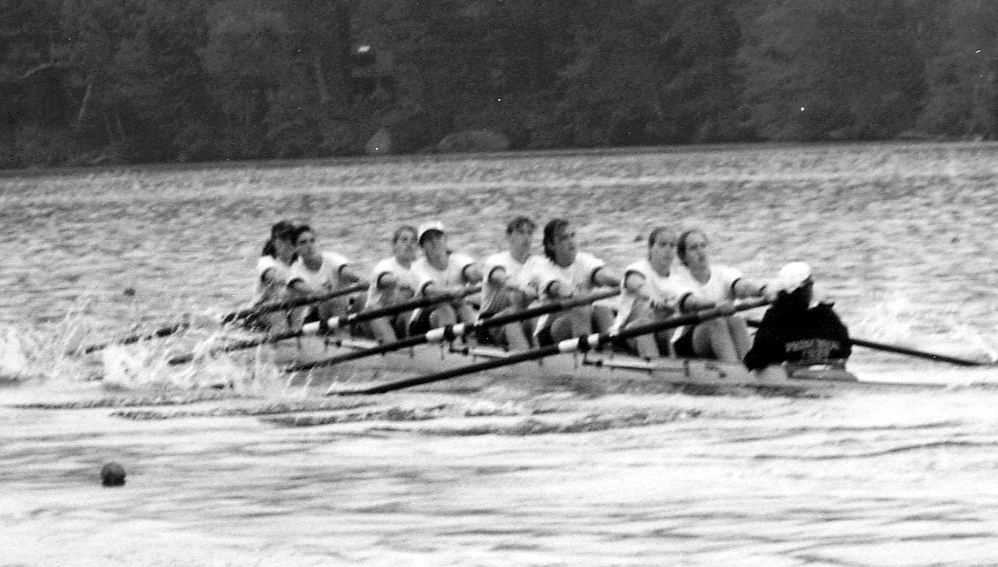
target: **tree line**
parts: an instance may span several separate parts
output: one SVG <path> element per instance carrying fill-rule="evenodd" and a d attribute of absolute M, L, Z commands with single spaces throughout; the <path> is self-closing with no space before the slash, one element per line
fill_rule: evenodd
<path fill-rule="evenodd" d="M 985 0 L 458 0 L 0 0 L 0 167 L 101 163 L 316 157 L 360 154 L 374 135 L 394 152 L 425 151 L 453 132 L 487 130 L 503 135 L 512 148 L 556 148 L 783 140 L 871 140 L 913 137 L 992 139 L 998 136 L 998 11 Z"/>

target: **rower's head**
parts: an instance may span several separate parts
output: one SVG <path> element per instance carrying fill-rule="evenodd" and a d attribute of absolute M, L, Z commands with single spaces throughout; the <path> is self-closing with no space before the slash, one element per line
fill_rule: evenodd
<path fill-rule="evenodd" d="M 303 224 L 297 227 L 294 233 L 294 242 L 295 248 L 299 256 L 309 260 L 319 257 L 319 251 L 316 242 L 316 235 L 314 230 L 308 225 Z"/>
<path fill-rule="evenodd" d="M 405 265 L 411 263 L 416 259 L 417 253 L 417 232 L 416 228 L 410 225 L 402 225 L 393 233 L 392 242 L 393 254 L 395 258 Z"/>
<path fill-rule="evenodd" d="M 516 253 L 529 254 L 532 245 L 534 233 L 536 229 L 536 224 L 529 217 L 523 216 L 517 216 L 509 222 L 506 228 L 507 239 L 512 252 Z"/>
<path fill-rule="evenodd" d="M 675 232 L 667 227 L 661 226 L 653 229 L 648 236 L 648 260 L 654 265 L 670 266 L 674 258 L 677 244 L 677 237 Z"/>
<path fill-rule="evenodd" d="M 558 266 L 569 266 L 574 262 L 577 252 L 576 233 L 574 228 L 566 219 L 553 219 L 547 223 L 544 229 L 543 242 L 545 256 Z"/>
<path fill-rule="evenodd" d="M 698 228 L 694 228 L 682 232 L 677 239 L 677 254 L 681 262 L 688 267 L 699 268 L 706 267 L 708 263 L 707 250 L 709 243 L 707 236 L 704 231 Z"/>
<path fill-rule="evenodd" d="M 785 301 L 798 305 L 803 308 L 807 308 L 812 301 L 814 281 L 811 269 L 807 263 L 800 261 L 796 261 L 787 264 L 780 270 L 774 283 L 779 292 L 779 296 Z"/>
<path fill-rule="evenodd" d="M 446 256 L 448 252 L 447 245 L 447 237 L 444 226 L 440 221 L 434 221 L 420 225 L 417 235 L 418 244 L 428 259 L 434 260 L 438 260 Z"/>
<path fill-rule="evenodd" d="M 262 255 L 281 259 L 287 261 L 292 260 L 296 253 L 294 242 L 295 233 L 297 229 L 297 225 L 290 221 L 286 220 L 282 220 L 272 225 L 270 237 L 263 247 Z"/>

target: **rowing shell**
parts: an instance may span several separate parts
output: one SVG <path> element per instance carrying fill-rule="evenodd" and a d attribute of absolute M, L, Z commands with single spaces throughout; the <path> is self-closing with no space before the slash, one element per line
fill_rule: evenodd
<path fill-rule="evenodd" d="M 703 359 L 671 358 L 649 361 L 625 354 L 591 352 L 587 353 L 565 353 L 534 361 L 491 369 L 484 375 L 460 377 L 436 384 L 419 386 L 421 390 L 479 389 L 489 384 L 530 384 L 535 388 L 584 387 L 603 391 L 625 389 L 676 391 L 707 394 L 752 391 L 777 395 L 802 395 L 840 390 L 873 389 L 916 389 L 939 388 L 946 385 L 892 381 L 864 380 L 845 370 L 825 367 L 802 368 L 789 377 L 771 376 L 761 377 L 749 371 L 742 365 Z M 341 394 L 373 385 L 386 374 L 410 376 L 421 376 L 508 356 L 501 348 L 458 343 L 428 344 L 298 373 L 291 382 L 326 388 L 329 394 Z M 297 341 L 287 341 L 275 348 L 275 362 L 282 366 L 312 362 L 377 345 L 374 341 L 365 339 L 308 337 Z"/>

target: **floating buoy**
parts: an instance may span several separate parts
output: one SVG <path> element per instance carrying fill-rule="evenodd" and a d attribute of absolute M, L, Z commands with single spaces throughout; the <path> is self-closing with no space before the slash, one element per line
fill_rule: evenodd
<path fill-rule="evenodd" d="M 118 463 L 112 461 L 105 464 L 101 469 L 100 473 L 103 487 L 116 487 L 123 486 L 125 483 L 126 473 L 124 467 Z"/>

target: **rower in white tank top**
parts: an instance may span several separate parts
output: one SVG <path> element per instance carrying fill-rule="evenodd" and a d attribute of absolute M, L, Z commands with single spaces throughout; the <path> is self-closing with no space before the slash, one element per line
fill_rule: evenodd
<path fill-rule="evenodd" d="M 532 297 L 537 297 L 537 278 L 543 258 L 533 255 L 529 255 L 524 262 L 517 261 L 510 250 L 494 254 L 485 260 L 483 272 L 484 276 L 483 287 L 482 313 L 486 315 L 494 314 L 509 306 L 508 293 L 514 290 L 522 291 Z M 503 284 L 498 283 L 498 278 L 492 277 L 501 271 Z"/>
<path fill-rule="evenodd" d="M 350 265 L 349 260 L 341 254 L 325 251 L 320 253 L 320 263 L 318 268 L 314 270 L 308 267 L 304 259 L 300 256 L 289 270 L 288 283 L 292 287 L 299 285 L 313 293 L 329 292 L 346 286 L 348 282 L 341 282 L 343 270 Z"/>
<path fill-rule="evenodd" d="M 412 298 L 419 287 L 419 278 L 412 269 L 412 265 L 404 265 L 394 256 L 382 260 L 376 264 L 371 273 L 371 282 L 369 287 L 365 309 L 370 309 L 388 306 Z M 394 281 L 394 285 L 390 286 L 381 285 L 389 278 Z"/>
<path fill-rule="evenodd" d="M 413 270 L 419 281 L 415 295 L 430 297 L 447 294 L 452 295 L 461 293 L 468 287 L 479 283 L 482 279 L 481 271 L 473 257 L 449 251 L 447 234 L 442 223 L 438 221 L 422 224 L 417 233 L 418 243 L 423 252 L 423 257 L 413 262 Z M 472 323 L 477 319 L 477 312 L 463 297 L 444 301 L 415 312 L 410 322 L 414 326 L 410 331 L 417 333 L 459 322 Z"/>
<path fill-rule="evenodd" d="M 765 295 L 765 285 L 758 285 L 749 281 L 736 269 L 710 263 L 707 249 L 709 242 L 705 233 L 699 229 L 692 229 L 684 232 L 678 237 L 677 254 L 685 268 L 688 279 L 705 306 L 730 307 L 734 299 Z M 741 363 L 751 346 L 751 342 L 744 319 L 736 315 L 711 319 L 696 326 L 677 343 L 689 344 L 689 356 L 712 357 L 725 362 Z"/>
<path fill-rule="evenodd" d="M 486 319 L 498 315 L 509 315 L 525 308 L 529 302 L 537 298 L 537 271 L 542 259 L 531 254 L 532 243 L 536 225 L 528 216 L 517 216 L 506 225 L 507 250 L 492 255 L 484 262 L 483 297 L 479 320 Z M 508 323 L 499 327 L 488 327 L 477 334 L 479 340 L 501 345 L 511 350 L 525 350 L 531 348 L 530 338 L 537 321 L 526 319 Z"/>
<path fill-rule="evenodd" d="M 417 232 L 415 227 L 404 225 L 394 231 L 391 241 L 392 256 L 377 263 L 372 271 L 364 310 L 388 307 L 411 299 L 419 286 L 417 275 L 411 269 L 417 255 Z M 370 321 L 365 325 L 379 342 L 386 343 L 397 341 L 399 336 L 404 334 L 411 312 L 404 312 Z"/>
<path fill-rule="evenodd" d="M 316 243 L 316 233 L 307 225 L 302 225 L 295 231 L 295 244 L 299 257 L 290 269 L 288 287 L 292 295 L 305 298 L 337 290 L 360 281 L 360 276 L 351 268 L 348 260 L 340 254 L 320 251 Z M 350 299 L 346 297 L 337 297 L 310 304 L 296 310 L 296 317 L 292 320 L 298 324 L 313 319 L 324 321 L 335 315 L 340 316 L 345 315 L 350 305 Z"/>
<path fill-rule="evenodd" d="M 297 227 L 291 221 L 279 221 L 272 226 L 270 239 L 264 245 L 262 254 L 257 261 L 255 269 L 256 278 L 251 306 L 278 301 L 285 299 L 291 266 L 297 257 L 294 241 L 295 232 Z"/>

